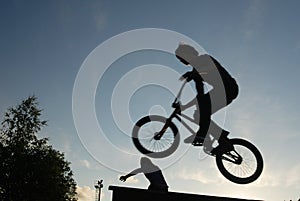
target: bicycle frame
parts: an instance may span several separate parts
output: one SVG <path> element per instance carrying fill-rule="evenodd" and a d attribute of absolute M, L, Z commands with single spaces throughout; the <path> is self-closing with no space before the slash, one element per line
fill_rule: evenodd
<path fill-rule="evenodd" d="M 175 118 L 180 122 L 181 122 L 183 126 L 187 129 L 188 129 L 189 132 L 193 134 L 197 134 L 196 133 L 181 117 L 190 121 L 196 124 L 195 120 L 192 118 L 186 115 L 181 113 L 180 108 L 181 107 L 176 107 L 172 113 L 167 119 L 166 123 L 163 128 L 162 128 L 160 132 L 157 133 L 154 137 L 154 139 L 158 140 L 161 138 L 168 127 L 169 126 L 169 122 L 171 122 L 173 118 Z M 180 89 L 173 103 L 174 104 L 179 104 L 180 106 L 180 102 L 179 100 L 182 93 L 184 87 L 187 82 L 186 80 L 185 80 Z"/>
<path fill-rule="evenodd" d="M 181 117 L 185 118 L 183 119 L 187 119 L 187 120 L 196 124 L 195 120 L 192 118 L 184 114 L 175 114 L 173 118 L 175 117 L 177 120 L 181 122 L 181 123 L 190 133 L 195 134 L 197 133 L 184 121 L 183 120 Z"/>
<path fill-rule="evenodd" d="M 175 118 L 191 133 L 195 135 L 196 135 L 196 132 L 184 121 L 183 121 L 181 117 L 190 121 L 191 122 L 196 123 L 194 119 L 184 114 L 181 114 L 180 109 L 181 108 L 175 108 L 171 115 L 170 115 L 161 131 L 157 133 L 154 137 L 155 140 L 159 140 L 163 135 L 168 127 L 169 127 L 169 123 L 172 122 L 172 119 Z M 234 149 L 230 151 L 234 151 L 232 153 L 228 152 L 223 155 L 222 158 L 222 159 L 227 161 L 238 165 L 241 164 L 243 159 L 242 158 L 239 153 L 237 153 Z M 211 142 L 211 146 L 212 144 L 215 139 L 212 139 Z M 210 153 L 209 151 L 208 153 Z"/>
<path fill-rule="evenodd" d="M 197 133 L 183 120 L 183 118 L 186 119 L 191 122 L 196 123 L 194 119 L 184 114 L 181 114 L 181 112 L 177 110 L 179 110 L 179 108 L 175 108 L 175 109 L 171 115 L 170 115 L 161 131 L 157 133 L 154 137 L 154 139 L 159 140 L 163 135 L 166 130 L 169 126 L 169 123 L 173 121 L 171 120 L 174 118 L 176 118 L 190 133 L 195 134 Z"/>

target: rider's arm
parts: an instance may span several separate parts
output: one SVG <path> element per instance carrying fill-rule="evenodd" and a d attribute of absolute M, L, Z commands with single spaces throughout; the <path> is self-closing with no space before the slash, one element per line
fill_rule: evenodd
<path fill-rule="evenodd" d="M 191 78 L 195 83 L 197 92 L 197 96 L 201 96 L 204 95 L 204 85 L 203 80 L 201 76 L 196 69 L 193 69 L 193 71 L 187 73 L 191 73 L 189 75 Z M 195 96 L 195 98 L 191 100 L 191 101 L 184 105 L 181 105 L 181 109 L 182 111 L 195 105 L 197 105 L 197 99 Z"/>

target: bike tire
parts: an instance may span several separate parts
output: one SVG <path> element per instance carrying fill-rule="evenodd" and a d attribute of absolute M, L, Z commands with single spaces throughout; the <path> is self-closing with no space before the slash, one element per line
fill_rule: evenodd
<path fill-rule="evenodd" d="M 163 137 L 159 140 L 154 139 L 155 132 L 159 132 L 168 119 L 164 117 L 156 115 L 150 115 L 142 118 L 136 123 L 133 129 L 132 134 L 132 139 L 135 146 L 141 153 L 153 158 L 163 158 L 168 156 L 172 154 L 178 147 L 180 139 L 176 125 L 172 122 L 169 123 L 167 130 Z M 153 146 L 159 147 L 158 143 L 165 147 L 157 150 L 146 146 L 149 140 L 149 145 L 157 143 L 157 144 Z M 147 128 L 151 129 L 149 137 L 143 137 L 144 129 L 149 129 Z M 149 127 L 153 124 L 158 127 L 155 128 Z M 171 137 L 168 139 L 164 136 Z"/>
<path fill-rule="evenodd" d="M 233 182 L 239 184 L 247 184 L 252 182 L 256 180 L 261 174 L 263 170 L 263 159 L 261 154 L 257 148 L 254 145 L 247 141 L 243 139 L 230 139 L 235 151 L 243 158 L 243 160 L 240 165 L 232 163 L 224 159 L 229 152 L 222 153 L 218 153 L 216 156 L 216 163 L 219 170 L 221 172 L 224 177 Z M 254 162 L 253 159 L 255 159 L 255 163 L 254 168 L 252 170 L 250 167 L 250 162 Z M 233 174 L 231 170 L 237 171 L 237 175 Z M 248 155 L 245 153 L 248 152 Z M 245 172 L 245 175 L 241 175 L 244 174 Z M 229 167 L 232 166 L 231 168 Z"/>

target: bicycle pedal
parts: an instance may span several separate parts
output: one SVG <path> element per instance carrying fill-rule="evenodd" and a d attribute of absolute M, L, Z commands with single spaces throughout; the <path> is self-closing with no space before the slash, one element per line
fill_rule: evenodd
<path fill-rule="evenodd" d="M 203 146 L 203 142 L 193 142 L 192 145 L 195 146 Z"/>

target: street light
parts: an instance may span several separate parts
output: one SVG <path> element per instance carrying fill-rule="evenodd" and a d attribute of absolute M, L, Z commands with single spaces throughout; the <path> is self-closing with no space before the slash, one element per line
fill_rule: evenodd
<path fill-rule="evenodd" d="M 96 189 L 96 201 L 100 201 L 101 197 L 101 190 L 103 187 L 103 180 L 100 180 L 96 182 L 98 183 L 94 185 L 96 186 L 94 186 Z"/>

